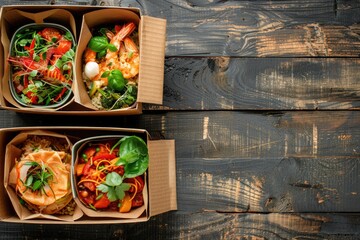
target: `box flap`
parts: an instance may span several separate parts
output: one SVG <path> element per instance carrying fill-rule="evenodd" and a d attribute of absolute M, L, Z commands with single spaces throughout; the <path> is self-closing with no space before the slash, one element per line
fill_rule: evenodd
<path fill-rule="evenodd" d="M 150 216 L 152 216 L 172 210 L 177 210 L 176 182 L 176 173 L 175 150 L 175 140 L 149 140 L 147 143 L 149 151 L 150 162 L 149 163 L 149 183 L 150 189 L 149 193 L 150 205 Z"/>
<path fill-rule="evenodd" d="M 141 67 L 139 70 L 139 81 L 138 86 L 139 90 L 138 101 L 145 103 L 162 104 L 163 100 L 164 65 L 166 32 L 166 20 L 147 16 L 142 16 L 141 21 L 140 59 Z"/>

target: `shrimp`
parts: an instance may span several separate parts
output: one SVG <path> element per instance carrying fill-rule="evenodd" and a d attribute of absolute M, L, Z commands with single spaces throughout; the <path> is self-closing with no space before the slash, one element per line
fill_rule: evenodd
<path fill-rule="evenodd" d="M 65 76 L 61 73 L 60 69 L 54 66 L 51 67 L 53 68 L 47 68 L 47 62 L 41 59 L 38 63 L 29 57 L 10 57 L 9 56 L 8 61 L 12 63 L 13 65 L 22 69 L 19 74 L 15 73 L 13 78 L 17 78 L 15 77 L 21 75 L 26 75 L 33 71 L 37 71 L 43 76 L 43 80 L 44 80 L 50 83 L 57 84 L 67 83 L 71 83 L 71 81 L 68 81 Z M 57 61 L 53 59 L 54 63 Z"/>
<path fill-rule="evenodd" d="M 106 61 L 106 65 L 113 69 L 117 67 L 119 63 L 118 57 L 118 53 L 120 49 L 122 40 L 129 35 L 135 30 L 136 26 L 133 22 L 130 22 L 122 27 L 118 33 L 116 33 L 112 38 L 111 36 L 110 44 L 113 44 L 117 49 L 117 51 L 113 51 L 107 50 L 106 56 L 105 57 Z"/>
<path fill-rule="evenodd" d="M 89 48 L 88 47 L 85 51 L 84 56 L 84 60 L 85 64 L 89 62 L 96 62 L 96 52 L 92 50 Z"/>
<path fill-rule="evenodd" d="M 127 79 L 135 77 L 139 72 L 139 66 L 140 62 L 139 51 L 136 45 L 132 40 L 131 38 L 127 37 L 124 40 L 124 45 L 121 46 L 119 54 L 119 58 L 120 60 L 119 65 L 119 69 L 122 73 L 125 79 L 126 78 Z"/>

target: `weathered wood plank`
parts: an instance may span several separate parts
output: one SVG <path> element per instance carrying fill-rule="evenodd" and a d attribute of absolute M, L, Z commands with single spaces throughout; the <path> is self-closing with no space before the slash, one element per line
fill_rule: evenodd
<path fill-rule="evenodd" d="M 359 125 L 360 111 L 298 112 L 286 112 L 282 113 L 221 111 L 199 112 L 162 112 L 129 117 L 93 118 L 87 119 L 73 116 L 69 122 L 49 116 L 31 116 L 24 114 L 17 114 L 7 111 L 0 111 L 1 126 L 44 125 L 74 125 L 123 126 L 147 129 L 153 136 L 176 140 L 177 175 L 178 189 L 178 204 L 181 209 L 192 212 L 206 210 L 232 212 L 343 212 L 360 211 L 358 203 L 360 199 L 360 167 L 359 162 L 360 142 L 360 130 Z M 11 123 L 4 120 L 11 119 Z"/>
<path fill-rule="evenodd" d="M 359 27 L 360 15 L 358 10 L 360 5 L 359 1 L 337 1 L 329 0 L 307 1 L 201 1 L 197 0 L 183 1 L 178 0 L 168 1 L 147 0 L 134 3 L 134 1 L 119 1 L 119 5 L 140 7 L 145 14 L 166 18 L 168 22 L 167 39 L 167 48 L 166 55 L 171 56 L 189 56 L 193 55 L 208 56 L 328 56 L 349 56 L 358 57 L 360 52 L 360 44 Z"/>
<path fill-rule="evenodd" d="M 205 212 L 189 214 L 188 212 L 178 211 L 160 215 L 152 218 L 147 223 L 129 224 L 105 225 L 80 226 L 72 225 L 40 225 L 10 224 L 4 223 L 0 224 L 0 239 L 82 239 L 154 239 L 246 239 L 250 240 L 265 239 L 327 239 L 334 240 L 345 239 L 347 240 L 360 238 L 360 215 L 336 214 L 239 214 L 209 212 Z"/>
<path fill-rule="evenodd" d="M 313 109 L 360 109 L 360 74 L 360 60 L 355 58 L 237 58 L 215 57 L 217 58 L 167 58 L 165 64 L 164 102 L 162 106 L 154 105 L 146 105 L 145 109 L 200 110 L 265 110 L 272 109 L 276 110 Z"/>
<path fill-rule="evenodd" d="M 202 159 L 211 158 L 215 159 L 280 158 L 294 158 L 299 157 L 310 158 L 333 157 L 350 157 L 359 156 L 360 148 L 360 130 L 359 125 L 360 111 L 305 111 L 271 112 L 214 111 L 192 112 L 148 112 L 142 116 L 96 117 L 86 118 L 79 116 L 73 116 L 67 119 L 46 115 L 17 114 L 13 112 L 2 110 L 0 114 L 0 127 L 23 126 L 95 126 L 128 127 L 147 129 L 154 138 L 175 139 L 177 147 L 176 156 L 184 159 L 197 158 Z"/>
<path fill-rule="evenodd" d="M 195 0 L 187 1 L 175 0 L 169 1 L 147 0 L 131 1 L 125 0 L 93 1 L 87 0 L 65 1 L 54 0 L 50 1 L 37 1 L 38 4 L 91 4 L 130 7 L 139 7 L 145 14 L 157 17 L 166 18 L 168 22 L 166 56 L 259 56 L 263 57 L 282 56 L 313 56 L 356 57 L 360 56 L 360 17 L 359 10 L 360 4 L 357 0 L 347 1 L 343 0 L 269 1 L 203 1 Z M 0 4 L 33 4 L 33 1 L 13 1 L 3 0 Z"/>

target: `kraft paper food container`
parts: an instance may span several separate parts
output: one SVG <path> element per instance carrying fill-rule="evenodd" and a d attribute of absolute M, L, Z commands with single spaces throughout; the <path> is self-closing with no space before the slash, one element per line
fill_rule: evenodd
<path fill-rule="evenodd" d="M 135 135 L 145 140 L 146 139 L 149 155 L 149 167 L 146 175 L 148 195 L 146 210 L 139 218 L 120 218 L 98 217 L 90 217 L 85 214 L 79 219 L 67 221 L 62 221 L 46 218 L 21 219 L 18 215 L 6 190 L 5 186 L 6 182 L 4 181 L 6 172 L 9 172 L 10 167 L 4 161 L 0 162 L 0 220 L 4 222 L 21 223 L 52 224 L 103 224 L 126 223 L 134 223 L 147 221 L 153 216 L 166 212 L 177 209 L 176 191 L 175 140 L 153 140 L 148 132 L 143 129 L 119 128 L 97 127 L 84 127 L 78 126 L 70 127 L 58 126 L 42 127 L 36 126 L 34 127 L 4 128 L 0 130 L 0 156 L 3 160 L 6 155 L 6 146 L 18 135 L 23 132 L 36 131 L 43 131 L 50 132 L 64 136 L 65 135 L 74 145 L 79 142 L 87 138 L 92 138 L 102 136 L 122 136 Z"/>
<path fill-rule="evenodd" d="M 54 9 L 41 11 L 33 13 L 34 12 L 27 12 L 26 9 L 22 10 L 16 9 L 8 9 L 8 11 L 2 8 L 1 21 L 1 42 L 4 49 L 4 58 L 2 63 L 4 66 L 4 75 L 3 75 L 1 87 L 5 105 L 1 107 L 28 112 L 36 112 L 38 113 L 56 111 L 69 104 L 75 100 L 70 90 L 66 97 L 65 101 L 60 104 L 55 104 L 50 107 L 37 107 L 34 110 L 34 106 L 30 107 L 27 105 L 21 104 L 14 91 L 13 84 L 10 84 L 11 74 L 12 76 L 11 67 L 7 59 L 10 54 L 11 45 L 12 45 L 11 39 L 13 38 L 14 34 L 23 29 L 24 25 L 40 26 L 51 25 L 64 30 L 70 30 L 73 36 L 74 42 L 75 44 L 76 32 L 75 19 L 70 12 L 64 9 Z"/>
<path fill-rule="evenodd" d="M 24 103 L 19 95 L 16 91 L 15 87 L 12 80 L 13 78 L 13 73 L 12 69 L 10 69 L 10 73 L 9 84 L 11 94 L 13 98 L 17 103 L 23 107 L 41 108 L 57 109 L 61 107 L 67 103 L 71 98 L 73 94 L 71 89 L 68 89 L 65 93 L 61 100 L 58 102 L 46 105 L 37 105 L 29 103 Z M 22 33 L 28 29 L 33 29 L 39 31 L 47 27 L 49 27 L 57 29 L 64 33 L 70 33 L 72 38 L 72 46 L 76 45 L 75 39 L 70 30 L 61 25 L 52 23 L 31 23 L 25 25 L 21 27 L 14 33 L 10 43 L 10 56 L 14 56 L 13 50 L 17 34 L 21 34 Z M 73 68 L 71 72 L 74 72 Z"/>
<path fill-rule="evenodd" d="M 92 217 L 98 217 L 123 218 L 129 218 L 136 219 L 143 215 L 146 216 L 148 211 L 148 188 L 146 176 L 147 171 L 145 172 L 144 177 L 144 181 L 145 185 L 142 193 L 144 201 L 144 205 L 140 207 L 132 209 L 129 213 L 121 213 L 117 211 L 101 211 L 101 209 L 96 211 L 85 206 L 85 205 L 80 198 L 78 188 L 77 189 L 78 182 L 76 178 L 76 173 L 75 169 L 79 161 L 80 155 L 88 144 L 93 144 L 102 143 L 108 141 L 116 142 L 126 136 L 124 135 L 107 135 L 105 136 L 99 136 L 87 138 L 82 140 L 75 143 L 72 149 L 72 158 L 71 179 L 72 191 L 74 199 L 77 204 L 86 215 Z"/>
<path fill-rule="evenodd" d="M 143 103 L 162 104 L 163 98 L 164 69 L 166 29 L 166 20 L 148 16 L 141 14 L 140 10 L 136 8 L 131 8 L 96 6 L 47 5 L 10 5 L 0 7 L 0 22 L 1 42 L 4 48 L 3 56 L 0 60 L 0 65 L 4 67 L 4 72 L 0 86 L 4 90 L 0 92 L 0 108 L 11 110 L 18 112 L 37 114 L 68 115 L 102 115 L 106 116 L 121 115 L 136 115 L 142 113 L 142 107 Z M 16 25 L 20 26 L 32 22 L 51 22 L 59 24 L 71 29 L 77 42 L 75 61 L 75 71 L 74 80 L 72 88 L 74 95 L 64 106 L 53 109 L 40 109 L 26 108 L 20 105 L 12 98 L 8 82 L 9 74 L 7 63 L 8 49 L 10 42 L 9 35 L 18 28 Z M 93 18 L 100 22 L 118 23 L 122 24 L 126 19 L 133 19 L 133 16 L 137 18 L 138 27 L 140 59 L 138 83 L 137 100 L 132 106 L 123 109 L 111 110 L 96 110 L 89 100 L 82 78 L 82 55 L 90 36 L 89 28 L 97 24 L 91 19 Z M 51 15 L 42 16 L 44 12 Z"/>
<path fill-rule="evenodd" d="M 47 209 L 51 212 L 46 213 L 40 212 L 32 212 L 23 204 L 21 204 L 18 192 L 17 193 L 16 187 L 18 180 L 18 171 L 15 167 L 15 161 L 20 158 L 23 152 L 23 150 L 18 146 L 31 136 L 46 137 L 52 137 L 56 141 L 61 142 L 67 146 L 67 151 L 70 155 L 72 145 L 68 138 L 64 135 L 59 134 L 54 132 L 38 130 L 31 131 L 22 131 L 17 135 L 6 145 L 4 173 L 4 185 L 13 206 L 20 220 L 37 219 L 37 218 L 61 221 L 73 221 L 80 218 L 83 214 L 80 209 L 75 203 L 72 198 L 71 188 L 69 188 L 69 192 L 64 196 L 53 204 L 48 206 Z M 73 209 L 70 210 L 74 213 L 67 215 L 50 214 L 59 210 L 59 208 L 66 209 L 69 203 L 71 204 Z M 69 164 L 69 178 L 68 180 L 70 185 L 70 161 Z M 26 190 L 30 192 L 30 190 Z"/>

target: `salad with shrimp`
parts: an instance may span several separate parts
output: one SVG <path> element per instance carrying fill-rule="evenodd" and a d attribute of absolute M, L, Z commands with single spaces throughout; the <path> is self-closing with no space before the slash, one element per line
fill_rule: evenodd
<path fill-rule="evenodd" d="M 119 140 L 115 139 L 108 139 L 103 141 L 89 142 L 80 150 L 74 172 L 76 181 L 76 187 L 80 201 L 87 207 L 96 211 L 114 211 L 124 213 L 131 211 L 133 209 L 144 205 L 143 191 L 145 183 L 145 173 L 148 167 L 148 163 L 149 159 L 147 146 L 143 139 L 136 136 L 126 136 Z"/>
<path fill-rule="evenodd" d="M 91 38 L 83 55 L 83 76 L 88 93 L 93 105 L 100 110 L 111 110 L 124 108 L 130 106 L 136 102 L 137 94 L 137 86 L 140 60 L 138 44 L 138 35 L 137 26 L 132 21 L 123 25 L 117 25 L 109 27 L 102 27 L 93 31 L 93 37 Z"/>
<path fill-rule="evenodd" d="M 71 87 L 73 79 L 73 62 L 75 53 L 74 50 L 75 46 L 73 37 L 70 31 L 57 25 L 49 24 L 40 25 L 34 24 L 30 24 L 16 31 L 13 37 L 8 61 L 11 67 L 11 82 L 16 96 L 16 100 L 27 106 L 50 106 L 58 103 L 71 94 Z"/>

